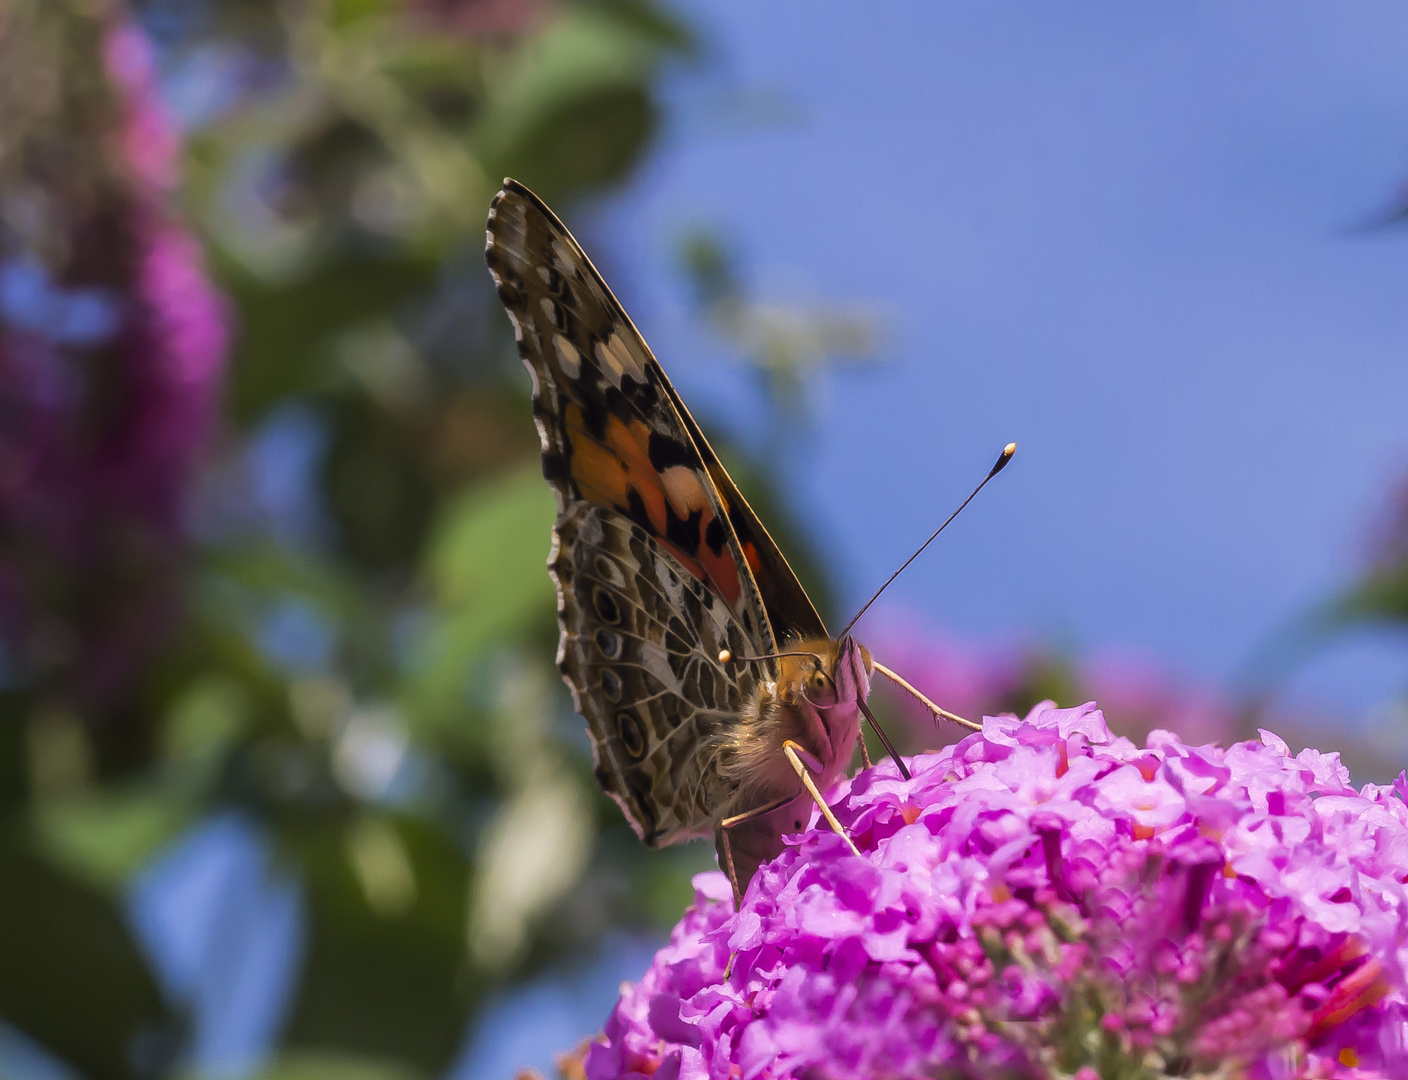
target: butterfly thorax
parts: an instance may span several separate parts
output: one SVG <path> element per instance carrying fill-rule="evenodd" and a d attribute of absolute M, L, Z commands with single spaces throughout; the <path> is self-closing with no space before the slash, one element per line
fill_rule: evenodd
<path fill-rule="evenodd" d="M 801 746 L 822 769 L 813 778 L 823 792 L 848 769 L 858 737 L 861 717 L 859 703 L 868 697 L 872 662 L 868 650 L 849 637 L 838 643 L 824 638 L 789 644 L 777 662 L 776 679 L 762 681 L 738 728 L 729 735 L 730 745 L 721 762 L 720 772 L 738 787 L 725 812 L 738 814 L 803 790 L 782 748 L 789 739 Z"/>

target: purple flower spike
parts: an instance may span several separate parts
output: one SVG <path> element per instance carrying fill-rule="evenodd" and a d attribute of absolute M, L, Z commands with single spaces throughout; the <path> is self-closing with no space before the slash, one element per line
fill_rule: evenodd
<path fill-rule="evenodd" d="M 32 6 L 7 28 L 32 44 L 63 108 L 29 117 L 17 129 L 16 165 L 0 183 L 0 203 L 11 208 L 0 231 L 0 677 L 98 711 L 118 700 L 174 627 L 179 616 L 188 488 L 217 426 L 218 398 L 230 330 L 228 308 L 207 277 L 200 245 L 178 220 L 173 195 L 179 179 L 179 136 L 158 93 L 150 44 L 140 28 L 98 5 Z M 31 95 L 36 109 L 49 98 Z"/>
<path fill-rule="evenodd" d="M 1243 1077 L 1253 1079 L 1408 1077 L 1408 812 L 1398 786 L 1352 788 L 1337 757 L 1308 750 L 1295 757 L 1274 734 L 1227 748 L 1186 745 L 1168 732 L 1152 732 L 1147 749 L 1111 735 L 1095 706 L 1061 710 L 1044 702 L 1025 719 L 988 717 L 982 733 L 911 761 L 911 782 L 885 761 L 831 792 L 830 803 L 862 853 L 852 857 L 818 817 L 754 878 L 736 914 L 722 873 L 698 875 L 696 900 L 640 982 L 627 988 L 584 1064 L 588 1079 L 737 1080 L 931 1078 L 1074 1078 Z"/>

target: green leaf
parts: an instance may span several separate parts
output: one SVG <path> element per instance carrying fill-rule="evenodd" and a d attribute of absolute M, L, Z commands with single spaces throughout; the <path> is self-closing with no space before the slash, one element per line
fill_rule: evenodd
<path fill-rule="evenodd" d="M 1290 620 L 1264 642 L 1246 665 L 1244 679 L 1248 684 L 1266 687 L 1304 663 L 1333 639 L 1345 633 L 1370 627 L 1408 623 L 1408 565 L 1374 568 L 1359 582 L 1319 606 L 1303 612 Z"/>
<path fill-rule="evenodd" d="M 284 827 L 280 842 L 294 850 L 306 884 L 309 909 L 309 936 L 303 975 L 285 1039 L 288 1047 L 363 1056 L 428 1073 L 441 1074 L 458 1048 L 475 988 L 467 978 L 464 926 L 469 876 L 466 860 L 455 840 L 422 821 L 384 816 L 346 822 Z M 400 864 L 391 873 L 407 880 L 388 904 L 384 881 L 388 868 L 376 869 L 375 860 Z"/>
<path fill-rule="evenodd" d="M 363 594 L 354 578 L 329 559 L 270 544 L 246 546 L 211 555 L 205 563 L 210 571 L 255 593 L 267 596 L 292 594 L 301 597 L 340 620 L 353 620 L 362 613 Z"/>
<path fill-rule="evenodd" d="M 133 1080 L 165 1071 L 178 1047 L 180 1023 L 168 1009 L 114 901 L 37 856 L 18 829 L 0 828 L 0 924 L 6 928 L 0 974 L 0 1016 L 92 1080 Z"/>
<path fill-rule="evenodd" d="M 539 36 L 521 46 L 506 76 L 492 87 L 475 139 L 478 153 L 490 175 L 514 175 L 551 201 L 623 178 L 654 134 L 659 122 L 650 86 L 666 53 L 688 48 L 688 33 L 648 6 L 633 4 L 595 4 L 570 7 Z"/>
<path fill-rule="evenodd" d="M 165 731 L 166 757 L 182 768 L 204 771 L 216 765 L 224 753 L 248 729 L 253 707 L 252 694 L 244 684 L 228 675 L 212 673 L 200 676 L 182 691 L 170 710 Z"/>
<path fill-rule="evenodd" d="M 41 849 L 56 863 L 87 884 L 114 894 L 138 869 L 188 825 L 194 815 L 192 805 L 176 791 L 150 784 L 133 785 L 129 787 L 45 801 L 34 807 L 35 838 Z"/>
<path fill-rule="evenodd" d="M 520 638 L 534 627 L 548 625 L 555 609 L 552 585 L 545 566 L 555 512 L 553 495 L 534 467 L 469 492 L 450 503 L 429 544 L 426 571 L 436 613 L 416 652 L 421 664 L 410 676 L 407 713 L 418 722 L 436 724 L 451 721 L 462 713 L 465 673 L 486 649 Z"/>
<path fill-rule="evenodd" d="M 329 363 L 328 341 L 339 332 L 391 314 L 406 299 L 427 289 L 437 273 L 434 260 L 406 255 L 346 257 L 321 264 L 317 269 L 292 282 L 267 282 L 213 248 L 212 261 L 221 285 L 238 307 L 238 336 L 227 389 L 229 411 L 237 424 L 249 425 L 276 401 L 318 386 Z"/>
<path fill-rule="evenodd" d="M 342 27 L 372 16 L 385 16 L 394 6 L 391 0 L 334 0 L 327 13 L 330 22 L 333 26 Z"/>
<path fill-rule="evenodd" d="M 313 1051 L 292 1051 L 281 1054 L 261 1076 L 260 1080 L 417 1080 L 422 1074 L 408 1068 L 402 1063 L 352 1055 Z"/>
<path fill-rule="evenodd" d="M 1371 573 L 1330 605 L 1326 620 L 1331 629 L 1371 622 L 1408 622 L 1408 564 L 1400 566 L 1382 568 Z"/>

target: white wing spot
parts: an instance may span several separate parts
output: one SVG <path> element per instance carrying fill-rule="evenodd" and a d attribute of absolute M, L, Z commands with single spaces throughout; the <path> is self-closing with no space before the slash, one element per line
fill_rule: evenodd
<path fill-rule="evenodd" d="M 580 376 L 581 356 L 576 347 L 561 334 L 555 334 L 553 338 L 553 344 L 559 361 L 566 375 L 572 379 L 576 379 Z"/>
<path fill-rule="evenodd" d="M 597 358 L 613 384 L 619 388 L 623 376 L 628 375 L 635 381 L 641 383 L 645 382 L 645 370 L 632 354 L 618 332 L 614 332 L 605 343 L 598 343 L 596 349 Z"/>
<path fill-rule="evenodd" d="M 677 515 L 682 519 L 687 519 L 693 511 L 704 509 L 708 504 L 707 496 L 694 471 L 685 465 L 675 465 L 661 472 L 661 480 L 669 500 Z"/>
<path fill-rule="evenodd" d="M 676 679 L 669 662 L 669 654 L 662 644 L 654 641 L 642 640 L 639 650 L 639 665 L 664 686 L 673 686 Z"/>
<path fill-rule="evenodd" d="M 571 249 L 559 239 L 552 239 L 551 244 L 554 255 L 554 260 L 557 270 L 565 276 L 572 276 L 574 267 L 577 261 Z"/>

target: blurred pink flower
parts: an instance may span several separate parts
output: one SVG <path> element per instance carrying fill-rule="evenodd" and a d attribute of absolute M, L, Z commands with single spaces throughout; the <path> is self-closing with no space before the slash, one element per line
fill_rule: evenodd
<path fill-rule="evenodd" d="M 159 94 L 153 50 L 150 40 L 136 23 L 124 22 L 109 29 L 104 42 L 104 62 L 107 73 L 119 94 L 123 120 L 116 133 L 117 157 L 132 173 L 136 187 L 152 196 L 166 194 L 173 190 L 179 179 L 180 141 L 169 113 Z"/>
<path fill-rule="evenodd" d="M 45 206 L 44 243 L 8 234 L 0 254 L 0 628 L 18 678 L 55 682 L 84 700 L 101 700 L 119 689 L 167 632 L 177 609 L 187 486 L 213 429 L 229 336 L 227 308 L 206 277 L 200 245 L 176 219 L 170 201 L 176 182 L 179 144 L 157 95 L 149 46 L 136 25 L 120 22 L 103 35 L 101 57 L 65 57 L 67 63 L 103 63 L 117 118 L 104 145 L 81 160 L 92 175 L 67 175 L 59 188 L 44 174 L 18 177 L 1 197 Z M 111 100 L 75 96 L 98 116 L 112 115 Z M 31 139 L 75 137 L 36 125 Z M 60 69 L 58 78 L 80 77 Z"/>
<path fill-rule="evenodd" d="M 1155 729 L 1175 730 L 1196 742 L 1229 741 L 1237 735 L 1237 714 L 1232 702 L 1210 689 L 1173 677 L 1151 661 L 1126 651 L 1105 651 L 1073 662 L 1032 645 L 1009 643 L 976 647 L 924 626 L 919 620 L 890 614 L 865 636 L 875 656 L 908 680 L 942 708 L 976 721 L 987 715 L 1025 711 L 1034 701 L 1055 693 L 1076 700 L 1101 699 L 1119 719 L 1121 733 L 1141 736 Z M 896 692 L 891 696 L 923 736 L 922 745 L 933 745 L 934 729 L 929 712 L 907 695 Z M 956 735 L 955 729 L 939 728 L 940 737 Z"/>
<path fill-rule="evenodd" d="M 1228 742 L 1237 732 L 1236 710 L 1230 702 L 1213 691 L 1190 682 L 1174 679 L 1163 669 L 1147 659 L 1123 652 L 1103 652 L 1087 658 L 1077 665 L 1076 678 L 1082 696 L 1097 697 L 1111 714 L 1121 718 L 1123 733 L 1140 735 L 1159 729 L 1175 731 L 1191 742 Z"/>
<path fill-rule="evenodd" d="M 923 625 L 919 620 L 889 613 L 864 638 L 876 658 L 906 679 L 938 705 L 958 715 L 977 720 L 988 714 L 1006 710 L 1023 685 L 1028 651 L 1012 645 L 995 645 L 980 649 L 969 645 Z M 926 733 L 933 729 L 932 715 L 907 694 L 898 693 L 893 697 L 911 721 Z"/>

